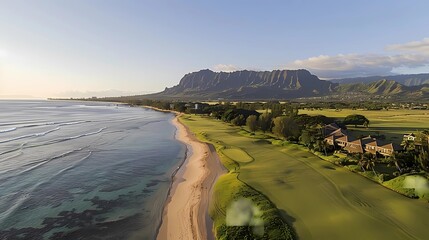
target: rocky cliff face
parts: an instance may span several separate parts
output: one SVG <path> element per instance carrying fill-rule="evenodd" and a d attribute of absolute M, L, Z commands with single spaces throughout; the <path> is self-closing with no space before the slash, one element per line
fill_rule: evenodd
<path fill-rule="evenodd" d="M 313 96 L 319 96 L 329 94 L 338 85 L 328 81 L 320 80 L 317 76 L 313 75 L 307 70 L 290 70 L 260 71 L 249 71 L 245 70 L 227 73 L 228 72 L 214 72 L 210 70 L 202 70 L 200 71 L 187 74 L 181 79 L 179 84 L 171 88 L 167 88 L 162 92 L 157 95 L 184 97 L 184 96 L 193 97 L 226 98 L 241 99 L 253 99 L 274 98 L 283 99 Z"/>

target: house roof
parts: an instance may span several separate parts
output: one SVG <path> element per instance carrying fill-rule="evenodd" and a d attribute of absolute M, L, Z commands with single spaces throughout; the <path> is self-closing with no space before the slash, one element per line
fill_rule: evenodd
<path fill-rule="evenodd" d="M 340 128 L 339 127 L 336 123 L 330 123 L 332 124 L 325 125 L 323 128 L 323 133 L 325 136 L 329 135 L 334 131 Z"/>
<path fill-rule="evenodd" d="M 349 142 L 345 148 L 345 150 L 346 150 L 351 153 L 363 153 L 364 151 L 363 152 L 362 141 L 359 139 L 356 140 L 351 142 Z"/>
<path fill-rule="evenodd" d="M 334 137 L 335 136 L 331 135 L 325 138 L 326 139 L 334 141 Z"/>
<path fill-rule="evenodd" d="M 398 151 L 403 149 L 398 145 L 396 144 L 391 143 L 387 144 L 379 147 L 381 148 L 388 149 L 394 151 Z"/>
<path fill-rule="evenodd" d="M 347 134 L 346 130 L 344 130 L 340 128 L 336 130 L 329 134 L 332 135 L 338 138 L 339 137 L 346 136 Z"/>
<path fill-rule="evenodd" d="M 331 123 L 325 126 L 325 127 L 334 129 L 338 129 L 340 127 L 334 122 L 332 123 Z"/>
<path fill-rule="evenodd" d="M 365 145 L 376 146 L 374 147 L 381 146 L 385 145 L 385 143 L 384 143 L 380 140 L 373 138 L 372 140 L 367 142 L 368 143 L 364 143 Z"/>
<path fill-rule="evenodd" d="M 376 139 L 372 137 L 370 135 L 361 139 L 362 140 L 362 144 L 366 144 L 375 141 L 373 140 L 377 140 Z"/>
<path fill-rule="evenodd" d="M 344 135 L 344 136 L 338 138 L 335 140 L 346 142 L 350 142 L 354 140 L 354 139 L 353 137 L 348 135 Z"/>

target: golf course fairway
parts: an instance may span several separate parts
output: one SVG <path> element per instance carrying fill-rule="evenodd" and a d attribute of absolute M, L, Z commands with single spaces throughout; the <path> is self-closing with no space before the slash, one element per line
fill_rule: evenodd
<path fill-rule="evenodd" d="M 259 134 L 253 137 L 246 136 L 241 129 L 211 118 L 191 115 L 186 115 L 180 119 L 185 124 L 201 139 L 212 143 L 218 147 L 222 146 L 228 149 L 239 149 L 247 154 L 236 151 L 226 153 L 234 156 L 247 155 L 245 161 L 239 161 L 238 179 L 265 195 L 280 211 L 285 219 L 294 229 L 298 239 L 429 239 L 429 204 L 421 200 L 410 199 L 392 191 L 357 174 L 322 160 L 298 145 L 292 144 L 285 146 L 278 146 L 265 139 L 258 139 Z M 215 194 L 222 194 L 221 190 Z"/>

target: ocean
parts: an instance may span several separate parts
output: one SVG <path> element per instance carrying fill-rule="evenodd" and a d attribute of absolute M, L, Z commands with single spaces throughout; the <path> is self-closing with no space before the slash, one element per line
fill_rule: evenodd
<path fill-rule="evenodd" d="M 170 123 L 174 114 L 110 103 L 63 101 L 50 101 L 0 100 L 0 239 L 154 239 L 160 223 L 163 209 L 172 179 L 172 175 L 183 161 L 186 154 L 186 146 L 175 139 L 176 128 Z"/>

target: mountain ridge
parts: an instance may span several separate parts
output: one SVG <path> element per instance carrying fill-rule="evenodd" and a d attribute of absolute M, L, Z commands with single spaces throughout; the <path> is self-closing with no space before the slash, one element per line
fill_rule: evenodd
<path fill-rule="evenodd" d="M 333 79 L 327 80 L 336 83 L 345 84 L 354 83 L 368 83 L 376 81 L 383 79 L 396 81 L 397 82 L 403 85 L 408 86 L 416 86 L 420 85 L 429 84 L 429 73 L 421 73 L 419 74 L 403 74 L 399 75 L 381 76 L 377 76 L 359 77 L 351 78 Z"/>
<path fill-rule="evenodd" d="M 291 70 L 255 71 L 244 70 L 231 72 L 215 72 L 208 69 L 204 69 L 199 71 L 188 73 L 183 76 L 177 85 L 167 88 L 163 91 L 158 93 L 139 96 L 142 97 L 161 99 L 167 98 L 178 99 L 213 100 L 219 99 L 238 100 L 285 100 L 301 98 L 314 98 L 333 99 L 337 98 L 358 99 L 369 99 L 374 97 L 418 100 L 429 99 L 429 84 L 415 85 L 409 86 L 393 80 L 376 76 L 356 79 L 366 79 L 362 82 L 352 83 L 334 83 L 328 80 L 322 80 L 305 69 Z M 415 74 L 413 75 L 397 75 L 401 79 L 415 79 L 414 83 L 424 83 L 426 75 L 429 79 L 429 74 Z"/>
<path fill-rule="evenodd" d="M 335 89 L 337 93 L 356 93 L 376 95 L 389 96 L 410 97 L 427 96 L 429 84 L 425 84 L 416 86 L 406 86 L 393 80 L 382 79 L 380 80 L 368 83 L 359 83 L 339 84 L 337 88 Z"/>
<path fill-rule="evenodd" d="M 245 98 L 292 98 L 306 96 L 324 95 L 332 91 L 338 84 L 322 80 L 305 69 L 291 70 L 255 71 L 246 70 L 231 72 L 216 72 L 206 69 L 186 74 L 180 81 L 178 85 L 166 89 L 162 92 L 151 96 L 168 96 L 179 97 L 192 95 L 198 97 L 225 98 L 236 98 L 240 99 Z"/>

